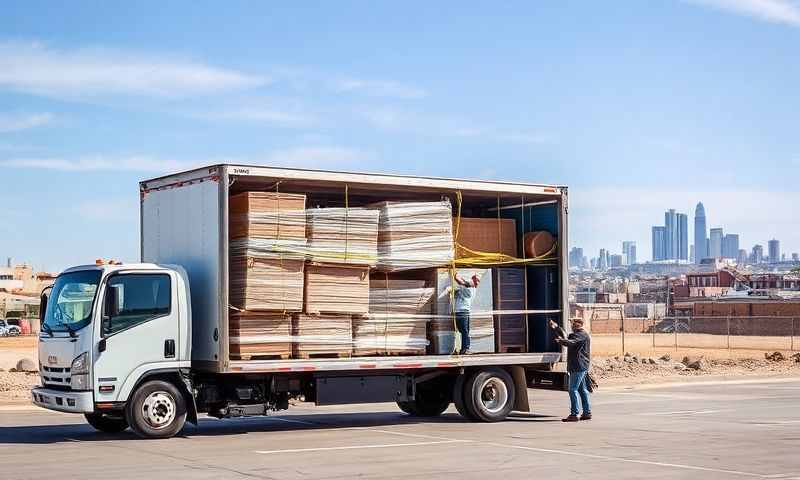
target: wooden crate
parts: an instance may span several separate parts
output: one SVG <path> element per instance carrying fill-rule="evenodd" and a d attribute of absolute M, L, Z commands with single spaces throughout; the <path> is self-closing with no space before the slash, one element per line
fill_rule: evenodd
<path fill-rule="evenodd" d="M 352 321 L 350 315 L 337 315 L 323 314 L 319 315 L 296 314 L 292 316 L 292 333 L 293 337 L 292 354 L 295 358 L 351 357 L 353 347 L 352 336 Z"/>
<path fill-rule="evenodd" d="M 304 287 L 305 313 L 310 314 L 328 313 L 333 314 L 366 314 L 369 310 L 369 269 L 365 267 L 324 265 L 308 264 L 305 271 Z"/>
<path fill-rule="evenodd" d="M 291 317 L 287 315 L 251 312 L 237 312 L 230 315 L 229 324 L 229 349 L 231 359 L 236 360 L 263 359 L 289 359 L 292 351 L 291 332 Z"/>
<path fill-rule="evenodd" d="M 289 260 L 250 258 L 232 258 L 230 268 L 230 304 L 241 310 L 256 311 L 299 312 L 303 309 L 304 262 L 300 260 Z"/>
<path fill-rule="evenodd" d="M 482 218 L 467 218 L 463 217 L 458 220 L 454 218 L 453 232 L 456 236 L 456 228 L 458 224 L 457 241 L 459 248 L 456 249 L 456 258 L 462 258 L 475 256 L 465 249 L 479 252 L 500 253 L 513 257 L 517 257 L 517 243 L 516 222 L 512 219 Z"/>

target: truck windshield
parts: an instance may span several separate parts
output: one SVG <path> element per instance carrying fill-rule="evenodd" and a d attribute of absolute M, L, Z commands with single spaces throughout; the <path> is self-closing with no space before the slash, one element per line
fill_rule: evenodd
<path fill-rule="evenodd" d="M 47 306 L 44 323 L 52 331 L 76 331 L 88 325 L 91 321 L 92 309 L 101 274 L 100 270 L 87 270 L 60 275 L 55 282 Z"/>

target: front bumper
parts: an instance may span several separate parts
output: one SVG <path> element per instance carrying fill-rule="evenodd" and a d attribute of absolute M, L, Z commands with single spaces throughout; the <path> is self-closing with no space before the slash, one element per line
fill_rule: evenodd
<path fill-rule="evenodd" d="M 90 413 L 94 412 L 93 391 L 69 392 L 38 387 L 32 390 L 32 402 L 36 405 L 43 408 L 70 413 Z"/>

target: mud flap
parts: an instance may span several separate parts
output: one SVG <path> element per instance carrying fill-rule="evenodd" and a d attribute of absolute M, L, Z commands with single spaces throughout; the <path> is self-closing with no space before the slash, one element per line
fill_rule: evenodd
<path fill-rule="evenodd" d="M 509 368 L 514 382 L 515 394 L 515 404 L 512 410 L 514 411 L 530 413 L 531 409 L 528 394 L 527 382 L 524 367 L 520 366 L 511 366 Z"/>

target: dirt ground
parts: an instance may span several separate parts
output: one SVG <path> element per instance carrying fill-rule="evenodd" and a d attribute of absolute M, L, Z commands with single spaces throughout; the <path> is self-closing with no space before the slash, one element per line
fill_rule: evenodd
<path fill-rule="evenodd" d="M 20 336 L 18 337 L 0 337 L 0 369 L 7 371 L 14 367 L 19 360 L 23 358 L 27 358 L 35 362 L 38 362 L 37 348 L 38 336 Z"/>
<path fill-rule="evenodd" d="M 677 337 L 678 348 L 675 348 L 676 336 L 672 334 L 625 334 L 624 343 L 620 334 L 592 334 L 592 354 L 596 356 L 609 356 L 622 355 L 627 352 L 640 356 L 659 356 L 668 353 L 675 357 L 682 357 L 688 355 L 703 355 L 707 358 L 722 359 L 731 359 L 762 358 L 766 351 L 800 351 L 800 337 L 795 337 L 793 342 L 791 337 L 731 336 L 729 344 L 727 335 L 695 334 L 680 333 Z"/>

